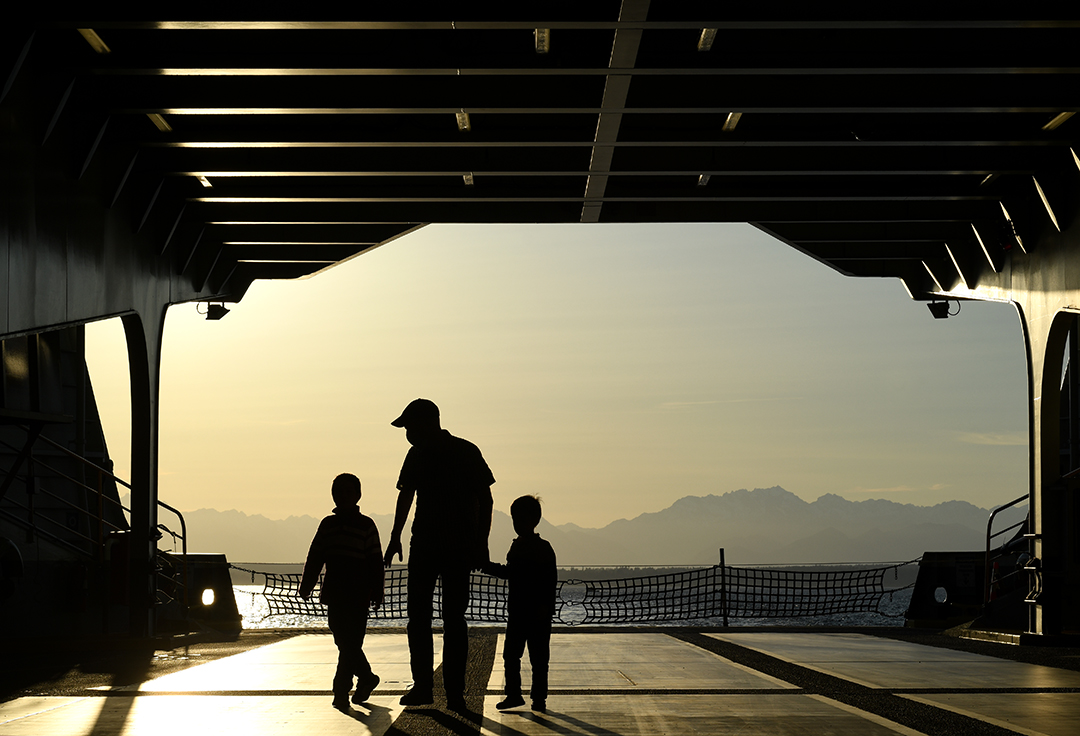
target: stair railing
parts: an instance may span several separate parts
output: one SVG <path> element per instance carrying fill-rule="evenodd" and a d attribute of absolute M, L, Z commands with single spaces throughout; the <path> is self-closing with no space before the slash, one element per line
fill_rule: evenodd
<path fill-rule="evenodd" d="M 1030 495 L 1026 494 L 1004 505 L 998 507 L 991 512 L 987 523 L 984 574 L 984 591 L 983 602 L 984 606 L 990 603 L 992 586 L 994 582 L 998 582 L 1020 574 L 1020 571 L 1015 571 L 1001 578 L 994 580 L 992 575 L 993 565 L 997 560 L 1004 556 L 1000 551 L 1003 544 L 999 546 L 999 553 L 994 555 L 993 544 L 994 539 L 1024 525 L 1027 520 L 1022 520 L 996 532 L 993 532 L 993 524 L 998 514 L 1022 502 L 1028 501 Z"/>
<path fill-rule="evenodd" d="M 0 515 L 59 546 L 81 556 L 90 556 L 103 563 L 109 533 L 127 530 L 106 518 L 106 503 L 119 508 L 130 524 L 131 510 L 119 501 L 105 495 L 104 485 L 108 479 L 132 492 L 132 486 L 113 473 L 37 432 L 31 443 L 25 477 L 21 479 L 26 487 L 28 500 L 25 505 L 12 498 L 5 496 L 6 501 L 27 514 L 25 519 L 0 507 Z M 90 536 L 59 522 L 47 515 L 35 513 L 34 498 L 38 494 L 45 496 L 89 519 L 96 535 Z M 80 506 L 41 486 L 35 470 L 38 466 L 97 497 L 96 510 L 91 512 L 88 504 Z M 88 471 L 87 476 L 96 476 L 96 483 L 92 486 L 72 476 L 34 455 L 31 447 L 41 441 L 61 454 L 80 464 Z M 158 527 L 181 541 L 183 554 L 181 586 L 183 609 L 186 615 L 188 605 L 187 528 L 182 512 L 158 499 L 157 505 L 173 513 L 179 518 L 181 529 L 179 535 L 161 523 Z M 86 542 L 91 551 L 43 528 L 42 521 L 61 528 L 68 537 L 74 536 Z M 16 448 L 0 438 L 0 445 L 20 454 L 26 448 Z M 24 425 L 15 425 L 26 431 L 29 437 L 34 433 L 32 428 Z M 9 486 L 13 479 L 9 477 L 4 484 Z M 174 579 L 159 572 L 159 577 Z"/>

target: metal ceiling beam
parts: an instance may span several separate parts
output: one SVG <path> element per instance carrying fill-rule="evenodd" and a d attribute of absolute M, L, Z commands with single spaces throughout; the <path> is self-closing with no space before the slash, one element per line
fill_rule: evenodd
<path fill-rule="evenodd" d="M 310 115 L 453 114 L 464 109 L 472 115 L 579 113 L 599 114 L 642 113 L 665 115 L 748 113 L 999 113 L 1080 111 L 1080 74 L 897 77 L 885 85 L 879 77 L 855 75 L 838 76 L 732 76 L 705 82 L 699 77 L 610 75 L 611 91 L 606 93 L 603 77 L 527 77 L 506 78 L 494 85 L 484 77 L 351 77 L 348 85 L 329 82 L 337 77 L 83 77 L 79 92 L 110 113 L 166 114 L 299 114 Z M 700 95 L 687 97 L 687 88 L 700 88 Z"/>

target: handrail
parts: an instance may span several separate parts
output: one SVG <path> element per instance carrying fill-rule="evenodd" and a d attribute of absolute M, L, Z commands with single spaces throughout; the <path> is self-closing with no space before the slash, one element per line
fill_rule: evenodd
<path fill-rule="evenodd" d="M 185 519 L 180 511 L 162 501 L 158 500 L 156 504 L 172 512 L 179 518 L 181 526 L 181 531 L 180 536 L 181 540 L 183 557 L 182 574 L 183 601 L 182 605 L 185 617 L 189 608 L 188 579 L 187 532 Z"/>
<path fill-rule="evenodd" d="M 984 588 L 983 605 L 990 603 L 992 561 L 991 554 L 992 539 L 1013 529 L 1022 526 L 1024 522 L 1019 522 L 996 533 L 992 533 L 993 522 L 999 513 L 1020 503 L 1029 500 L 1029 495 L 1025 494 L 1020 497 L 991 511 L 987 524 L 984 575 Z"/>
<path fill-rule="evenodd" d="M 53 474 L 86 491 L 96 494 L 98 499 L 98 509 L 96 515 L 87 507 L 81 507 L 44 488 L 38 488 L 34 493 L 40 492 L 91 519 L 97 521 L 98 539 L 94 539 L 75 530 L 67 530 L 72 534 L 85 540 L 97 549 L 97 557 L 99 561 L 104 559 L 106 525 L 117 532 L 123 529 L 104 518 L 104 502 L 107 501 L 130 515 L 131 510 L 119 501 L 105 496 L 102 487 L 102 479 L 107 478 L 132 492 L 131 484 L 99 465 L 43 435 L 37 434 L 31 447 L 42 441 L 69 458 L 96 472 L 98 480 L 96 488 L 74 478 L 39 458 L 33 458 L 34 463 L 43 467 Z M 186 522 L 181 512 L 158 499 L 156 504 L 174 513 L 180 519 L 181 529 L 180 537 L 184 556 L 182 571 L 183 603 L 185 614 L 189 607 L 187 553 L 187 533 Z M 35 516 L 32 503 L 25 506 L 11 499 L 14 506 L 28 513 L 27 527 L 47 537 L 52 543 L 59 543 L 77 553 L 84 554 L 77 546 L 39 527 L 35 522 Z M 20 451 L 1 439 L 0 444 L 16 452 Z M 26 425 L 16 424 L 16 426 L 30 434 L 32 429 Z M 46 515 L 41 518 L 57 525 L 60 524 Z M 18 519 L 13 515 L 5 512 L 13 521 Z"/>

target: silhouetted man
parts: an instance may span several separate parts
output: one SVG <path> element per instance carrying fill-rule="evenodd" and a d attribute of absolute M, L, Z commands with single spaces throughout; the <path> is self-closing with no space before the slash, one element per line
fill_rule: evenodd
<path fill-rule="evenodd" d="M 432 603 L 436 580 L 441 577 L 443 631 L 443 678 L 449 709 L 464 710 L 465 675 L 469 637 L 465 617 L 468 604 L 470 571 L 488 563 L 487 541 L 491 523 L 492 501 L 490 487 L 495 481 L 478 447 L 441 429 L 438 406 L 426 399 L 415 399 L 391 425 L 404 428 L 411 447 L 405 458 L 397 485 L 399 491 L 394 525 L 383 562 L 389 567 L 394 556 L 402 557 L 401 535 L 415 496 L 417 507 L 413 523 L 408 562 L 408 631 L 413 688 L 400 699 L 401 705 L 421 705 L 433 703 L 433 674 Z"/>

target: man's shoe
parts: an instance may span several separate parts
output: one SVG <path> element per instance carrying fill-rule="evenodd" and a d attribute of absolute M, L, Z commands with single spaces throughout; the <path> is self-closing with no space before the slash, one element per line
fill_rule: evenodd
<path fill-rule="evenodd" d="M 546 713 L 546 700 L 533 700 L 532 703 L 531 709 L 536 712 L 541 713 Z"/>
<path fill-rule="evenodd" d="M 496 708 L 500 711 L 518 707 L 525 705 L 525 701 L 521 695 L 512 696 L 508 695 L 501 701 L 496 704 Z"/>
<path fill-rule="evenodd" d="M 455 695 L 447 695 L 447 709 L 454 712 L 460 713 L 464 713 L 468 711 L 468 709 L 464 695 L 460 694 Z"/>
<path fill-rule="evenodd" d="M 347 711 L 351 710 L 348 693 L 344 694 L 335 694 L 332 704 L 334 708 L 343 711 Z"/>
<path fill-rule="evenodd" d="M 414 687 L 399 699 L 399 704 L 406 706 L 428 705 L 434 702 L 433 694 L 431 690 L 421 690 Z"/>
<path fill-rule="evenodd" d="M 358 682 L 357 687 L 351 699 L 352 703 L 358 705 L 367 701 L 380 682 L 379 675 L 372 674 L 366 683 L 362 685 Z"/>

